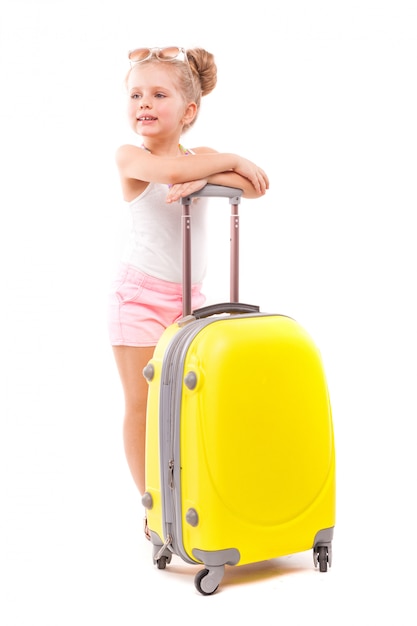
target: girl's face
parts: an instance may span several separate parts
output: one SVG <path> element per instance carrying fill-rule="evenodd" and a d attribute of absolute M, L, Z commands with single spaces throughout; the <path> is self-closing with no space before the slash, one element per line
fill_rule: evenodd
<path fill-rule="evenodd" d="M 175 67 L 157 62 L 151 63 L 139 64 L 133 67 L 128 77 L 127 84 L 129 101 L 128 108 L 129 123 L 135 132 L 144 137 L 167 138 L 179 138 L 185 123 L 189 123 L 195 115 L 196 107 L 194 103 L 186 104 L 177 86 Z"/>

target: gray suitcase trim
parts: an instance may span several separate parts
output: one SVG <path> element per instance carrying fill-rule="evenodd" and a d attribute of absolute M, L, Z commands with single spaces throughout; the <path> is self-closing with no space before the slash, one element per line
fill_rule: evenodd
<path fill-rule="evenodd" d="M 196 563 L 185 551 L 182 540 L 181 506 L 180 469 L 180 457 L 179 440 L 180 426 L 179 421 L 181 402 L 184 364 L 189 344 L 205 325 L 211 321 L 205 320 L 200 322 L 192 322 L 181 328 L 168 345 L 164 356 L 161 373 L 159 422 L 160 436 L 160 463 L 162 514 L 163 526 L 165 538 L 170 537 L 170 546 L 174 553 L 178 554 L 185 562 Z"/>
<path fill-rule="evenodd" d="M 206 551 L 198 549 L 192 549 L 193 554 L 196 558 L 207 566 L 210 566 L 214 567 L 222 565 L 235 565 L 239 562 L 240 558 L 239 550 L 232 548 L 230 549 L 214 551 Z"/>

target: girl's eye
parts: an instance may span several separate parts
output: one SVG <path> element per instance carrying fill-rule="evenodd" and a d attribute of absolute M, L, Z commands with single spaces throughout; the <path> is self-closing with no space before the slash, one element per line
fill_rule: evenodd
<path fill-rule="evenodd" d="M 161 93 L 156 93 L 155 96 L 157 98 L 165 98 L 165 94 Z"/>
<path fill-rule="evenodd" d="M 131 97 L 133 99 L 137 99 L 141 97 L 140 94 L 132 94 Z"/>

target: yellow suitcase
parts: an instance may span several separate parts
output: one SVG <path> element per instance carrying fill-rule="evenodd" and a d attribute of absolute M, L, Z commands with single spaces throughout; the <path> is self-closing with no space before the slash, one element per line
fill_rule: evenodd
<path fill-rule="evenodd" d="M 200 563 L 204 566 L 195 577 L 195 586 L 202 595 L 214 594 L 223 577 L 225 565 L 242 565 L 313 549 L 314 564 L 324 573 L 331 564 L 333 532 L 335 521 L 335 451 L 330 400 L 321 356 L 311 337 L 295 320 L 282 315 L 261 313 L 258 308 L 235 302 L 238 289 L 238 215 L 239 193 L 233 189 L 209 186 L 203 194 L 228 196 L 232 207 L 231 228 L 232 236 L 231 302 L 205 308 L 187 316 L 189 302 L 184 297 L 184 319 L 166 329 L 144 374 L 149 383 L 147 422 L 146 491 L 142 500 L 146 508 L 155 564 L 162 570 L 175 554 L 188 563 Z M 192 199 L 185 198 L 184 293 L 189 291 L 189 207 Z"/>

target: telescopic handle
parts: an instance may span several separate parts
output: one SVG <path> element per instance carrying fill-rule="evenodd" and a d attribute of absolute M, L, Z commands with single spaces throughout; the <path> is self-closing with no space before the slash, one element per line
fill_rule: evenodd
<path fill-rule="evenodd" d="M 182 218 L 183 270 L 183 317 L 192 314 L 191 295 L 191 221 L 190 207 L 193 198 L 200 197 L 227 197 L 231 206 L 230 225 L 230 302 L 237 303 L 239 299 L 239 215 L 238 209 L 243 191 L 237 188 L 210 184 L 208 184 L 200 190 L 180 199 L 183 207 Z"/>

